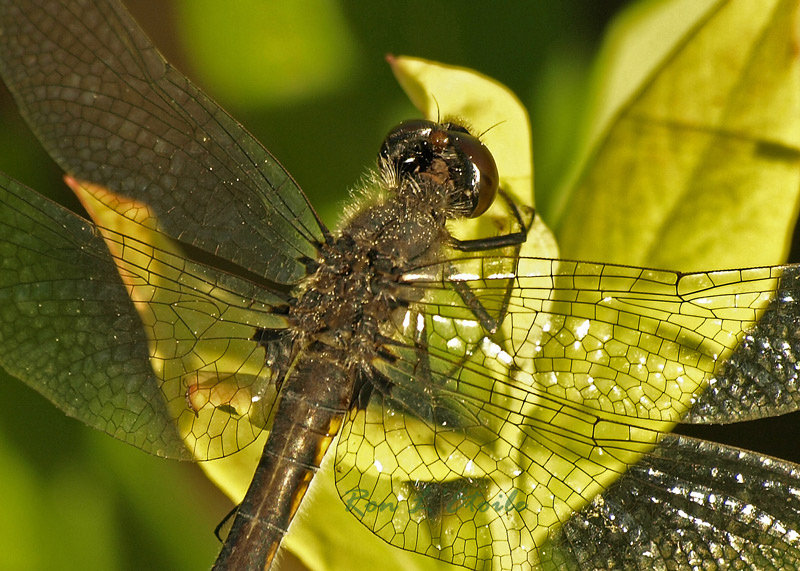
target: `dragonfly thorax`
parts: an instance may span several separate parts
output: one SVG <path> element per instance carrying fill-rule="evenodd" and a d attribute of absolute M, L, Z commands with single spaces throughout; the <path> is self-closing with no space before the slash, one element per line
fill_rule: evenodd
<path fill-rule="evenodd" d="M 390 331 L 382 331 L 379 324 L 385 324 L 390 313 L 409 304 L 407 294 L 398 302 L 399 278 L 410 269 L 442 258 L 442 250 L 451 240 L 446 224 L 449 219 L 479 215 L 490 205 L 497 191 L 497 169 L 488 149 L 462 127 L 419 120 L 402 123 L 387 136 L 380 153 L 380 172 L 362 192 L 365 199 L 344 223 L 336 237 L 322 247 L 317 269 L 305 282 L 290 313 L 294 327 L 294 338 L 303 346 L 314 339 L 334 349 L 346 351 L 348 360 L 367 366 Z"/>
<path fill-rule="evenodd" d="M 333 241 L 325 246 L 316 272 L 308 278 L 290 312 L 296 339 L 303 345 L 314 338 L 334 348 L 347 351 L 348 360 L 365 364 L 369 362 L 381 343 L 379 324 L 385 323 L 387 316 L 401 305 L 396 296 L 400 276 L 409 268 L 435 259 L 449 238 L 442 213 L 437 217 L 428 204 L 422 209 L 410 209 L 394 200 L 374 205 L 350 219 Z"/>

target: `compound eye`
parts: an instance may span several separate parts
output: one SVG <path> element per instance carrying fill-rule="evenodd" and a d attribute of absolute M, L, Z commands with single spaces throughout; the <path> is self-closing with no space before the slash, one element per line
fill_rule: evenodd
<path fill-rule="evenodd" d="M 436 127 L 436 123 L 423 119 L 412 119 L 401 122 L 393 128 L 392 128 L 386 138 L 388 140 L 408 138 L 410 136 L 423 136 L 428 133 Z"/>
<path fill-rule="evenodd" d="M 485 213 L 493 203 L 497 195 L 499 184 L 499 176 L 496 163 L 489 149 L 475 137 L 466 133 L 450 131 L 450 138 L 459 148 L 469 160 L 473 168 L 472 192 L 474 196 L 472 198 L 473 209 L 468 218 L 475 218 Z"/>
<path fill-rule="evenodd" d="M 433 151 L 430 147 L 431 134 L 437 125 L 430 121 L 418 119 L 403 122 L 393 128 L 385 138 L 380 151 L 379 156 L 393 165 L 400 173 L 413 176 L 419 171 L 426 171 L 433 157 Z"/>

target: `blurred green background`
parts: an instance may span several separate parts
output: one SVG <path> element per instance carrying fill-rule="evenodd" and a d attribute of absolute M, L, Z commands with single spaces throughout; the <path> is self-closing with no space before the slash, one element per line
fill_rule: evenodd
<path fill-rule="evenodd" d="M 384 58 L 387 53 L 418 56 L 473 68 L 501 81 L 517 93 L 531 114 L 534 138 L 537 205 L 543 209 L 570 161 L 593 60 L 606 25 L 626 1 L 565 0 L 507 3 L 411 0 L 406 2 L 309 0 L 299 2 L 182 0 L 159 2 L 139 0 L 126 3 L 165 56 L 242 122 L 291 172 L 326 222 L 335 223 L 347 194 L 373 160 L 384 135 L 397 121 L 417 115 L 396 84 Z M 68 419 L 49 403 L 18 381 L 2 376 L 0 394 L 0 570 L 73 569 L 209 569 L 219 545 L 211 532 L 232 505 L 206 481 L 198 467 L 154 458 Z M 0 170 L 77 210 L 78 206 L 61 181 L 61 174 L 19 118 L 8 93 L 0 90 Z M 783 431 L 787 428 L 750 428 L 742 432 L 760 439 L 744 445 L 788 458 L 788 452 L 773 448 L 758 431 Z"/>

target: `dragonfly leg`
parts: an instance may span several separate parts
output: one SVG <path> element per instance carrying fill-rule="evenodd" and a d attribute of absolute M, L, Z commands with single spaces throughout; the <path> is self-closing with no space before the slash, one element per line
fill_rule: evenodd
<path fill-rule="evenodd" d="M 458 281 L 453 281 L 452 286 L 462 299 L 466 305 L 479 321 L 484 329 L 491 334 L 496 333 L 499 327 L 498 320 L 491 316 L 487 310 L 466 282 Z"/>
<path fill-rule="evenodd" d="M 450 377 L 449 373 L 435 372 L 431 362 L 431 354 L 428 342 L 428 325 L 423 321 L 419 327 L 414 330 L 413 343 L 403 347 L 412 348 L 416 358 L 413 362 L 413 369 L 398 377 L 391 377 L 376 369 L 371 370 L 368 378 L 360 379 L 352 404 L 365 411 L 372 399 L 379 398 L 385 401 L 382 405 L 411 415 L 422 420 L 431 427 L 448 427 L 452 429 L 461 426 L 469 426 L 477 423 L 475 416 L 466 409 L 460 399 L 442 398 L 449 392 L 442 389 L 442 382 Z M 387 358 L 391 361 L 391 350 L 387 350 Z M 464 363 L 454 365 L 454 369 L 460 368 Z M 387 338 L 387 346 L 395 342 Z"/>
<path fill-rule="evenodd" d="M 535 213 L 532 209 L 528 220 L 524 220 L 519 208 L 514 199 L 501 189 L 499 193 L 501 197 L 509 207 L 521 230 L 502 235 L 484 238 L 467 240 L 460 240 L 452 238 L 451 246 L 457 250 L 465 252 L 475 252 L 491 250 L 511 246 L 518 246 L 526 241 L 528 232 L 532 225 Z"/>

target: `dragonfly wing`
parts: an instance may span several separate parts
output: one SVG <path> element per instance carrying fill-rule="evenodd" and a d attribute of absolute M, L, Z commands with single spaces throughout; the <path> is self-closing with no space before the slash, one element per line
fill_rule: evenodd
<path fill-rule="evenodd" d="M 498 257 L 475 257 L 419 268 L 405 275 L 402 296 L 411 304 L 390 321 L 384 357 L 373 363 L 378 381 L 347 418 L 337 450 L 337 486 L 347 507 L 377 534 L 395 545 L 473 568 L 531 569 L 546 563 L 550 539 L 574 516 L 612 488 L 629 469 L 648 456 L 689 410 L 707 384 L 770 305 L 786 268 L 780 267 L 690 274 L 560 260 L 521 258 L 513 263 Z M 495 332 L 487 331 L 475 301 L 506 318 Z M 467 300 L 461 292 L 466 285 L 471 293 Z"/>
<path fill-rule="evenodd" d="M 251 443 L 268 424 L 276 393 L 271 371 L 267 365 L 266 346 L 259 342 L 259 332 L 285 327 L 285 319 L 272 311 L 286 302 L 246 281 L 185 259 L 164 236 L 117 215 L 117 229 L 98 227 L 6 177 L 0 175 L 0 307 L 0 365 L 36 389 L 70 415 L 149 452 L 168 457 L 206 459 L 227 455 Z M 112 227 L 114 213 L 86 195 L 83 200 Z M 144 210 L 122 202 L 124 211 Z"/>
<path fill-rule="evenodd" d="M 322 241 L 323 229 L 312 208 L 292 178 L 256 139 L 185 77 L 167 63 L 119 2 L 84 1 L 68 3 L 51 0 L 0 3 L 0 73 L 33 131 L 62 168 L 79 180 L 101 185 L 111 191 L 145 203 L 156 212 L 166 234 L 280 284 L 294 284 L 307 273 L 306 262 L 317 259 L 315 245 Z"/>
<path fill-rule="evenodd" d="M 704 562 L 722 562 L 726 568 L 773 570 L 796 569 L 800 563 L 800 497 L 790 492 L 800 487 L 800 472 L 797 467 L 775 459 L 714 443 L 676 435 L 666 435 L 660 446 L 634 466 L 604 494 L 571 518 L 544 549 L 544 569 L 696 569 Z"/>
<path fill-rule="evenodd" d="M 731 356 L 709 382 L 708 388 L 701 394 L 697 402 L 683 421 L 689 423 L 728 423 L 776 416 L 798 410 L 800 402 L 800 266 L 784 266 L 779 289 L 756 326 L 747 334 Z"/>
<path fill-rule="evenodd" d="M 162 422 L 167 416 L 166 404 L 159 394 L 158 384 L 148 362 L 147 343 L 139 320 L 103 242 L 91 225 L 37 194 L 0 174 L 0 246 L 3 250 L 0 272 L 0 301 L 2 308 L 2 366 L 12 374 L 24 380 L 70 415 L 148 451 L 167 456 L 189 457 L 188 451 L 180 439 L 175 424 Z"/>

